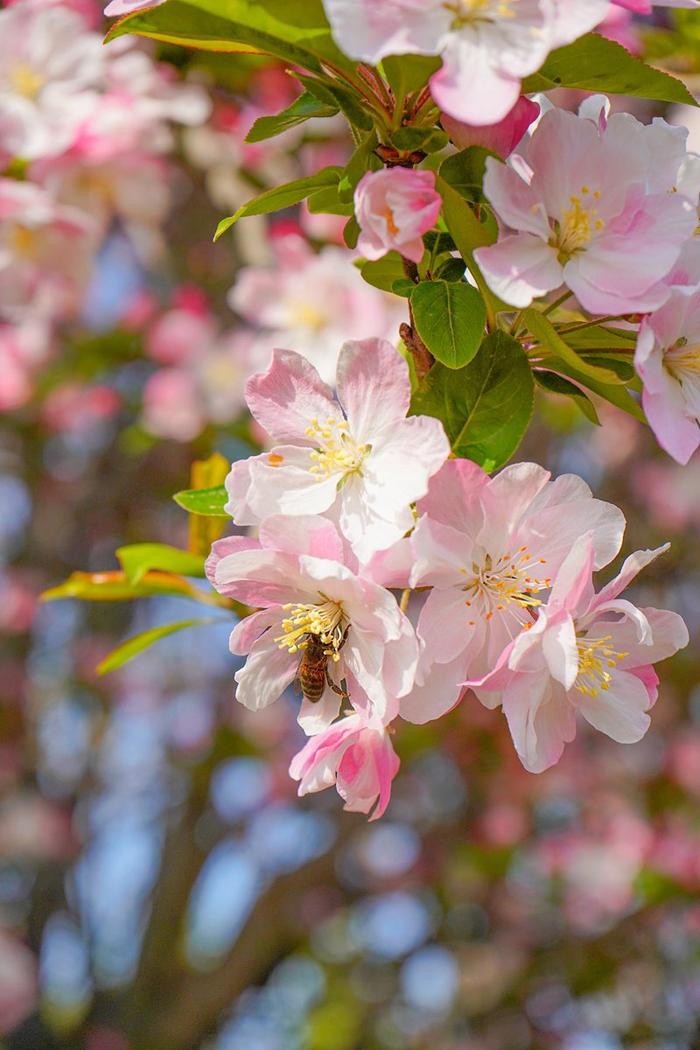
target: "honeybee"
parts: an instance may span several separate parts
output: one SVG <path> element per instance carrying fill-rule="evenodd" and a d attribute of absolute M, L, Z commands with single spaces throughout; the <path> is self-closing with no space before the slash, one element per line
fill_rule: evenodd
<path fill-rule="evenodd" d="M 345 699 L 349 699 L 347 693 L 332 680 L 328 667 L 328 645 L 317 635 L 309 634 L 302 652 L 297 675 L 303 698 L 312 703 L 317 703 L 321 699 L 327 683 L 333 691 Z M 339 649 L 345 644 L 349 627 L 345 631 Z"/>

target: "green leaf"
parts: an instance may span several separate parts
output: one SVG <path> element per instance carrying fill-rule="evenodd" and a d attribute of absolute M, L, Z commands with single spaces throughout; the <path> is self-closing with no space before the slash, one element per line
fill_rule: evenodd
<path fill-rule="evenodd" d="M 353 214 L 349 219 L 344 228 L 343 233 L 343 239 L 346 246 L 352 250 L 356 248 L 360 233 L 360 228 Z"/>
<path fill-rule="evenodd" d="M 395 283 L 406 278 L 401 256 L 395 251 L 391 251 L 378 260 L 363 262 L 360 268 L 361 275 L 366 282 L 375 287 L 388 292 L 392 292 Z"/>
<path fill-rule="evenodd" d="M 446 147 L 449 141 L 447 135 L 438 128 L 428 127 L 407 126 L 394 131 L 390 137 L 391 144 L 401 152 L 409 152 L 422 151 L 428 154 L 438 152 Z"/>
<path fill-rule="evenodd" d="M 372 112 L 360 97 L 341 83 L 327 78 L 322 81 L 315 77 L 308 77 L 297 73 L 297 78 L 311 94 L 315 96 L 319 101 L 342 111 L 352 126 L 363 131 L 370 131 L 373 127 Z"/>
<path fill-rule="evenodd" d="M 494 154 L 484 148 L 477 146 L 471 146 L 447 158 L 439 168 L 441 178 L 466 199 L 472 201 L 480 201 L 484 199 L 482 190 L 485 171 L 486 159 Z"/>
<path fill-rule="evenodd" d="M 207 556 L 213 543 L 222 536 L 227 526 L 227 520 L 217 516 L 213 517 L 191 514 L 189 520 L 188 549 L 195 554 Z M 197 490 L 210 489 L 220 485 L 225 481 L 230 469 L 230 461 L 216 451 L 205 460 L 195 460 L 191 466 L 190 487 Z"/>
<path fill-rule="evenodd" d="M 591 363 L 579 355 L 572 347 L 567 344 L 544 314 L 532 307 L 523 311 L 523 320 L 529 330 L 550 353 L 575 368 L 578 373 L 603 383 L 612 384 L 622 382 L 613 368 L 603 367 Z"/>
<path fill-rule="evenodd" d="M 205 619 L 192 619 L 153 628 L 130 638 L 115 649 L 98 665 L 97 670 L 98 674 L 103 675 L 122 667 L 161 639 L 180 631 L 191 627 L 209 625 L 217 621 L 212 618 Z"/>
<path fill-rule="evenodd" d="M 168 0 L 167 4 L 123 18 L 113 26 L 107 37 L 107 42 L 125 34 L 134 34 L 165 42 L 209 51 L 265 54 L 277 57 L 287 64 L 319 73 L 323 72 L 322 61 L 328 61 L 354 76 L 355 65 L 334 45 L 321 0 Z"/>
<path fill-rule="evenodd" d="M 478 291 L 465 282 L 460 283 L 438 280 L 422 282 L 415 287 L 411 295 L 411 304 L 415 325 L 419 335 L 437 361 L 452 369 L 461 368 L 472 360 L 479 349 L 484 333 L 486 310 L 483 300 Z"/>
<path fill-rule="evenodd" d="M 421 90 L 427 83 L 430 78 L 440 67 L 440 59 L 432 56 L 402 55 L 386 57 L 382 62 L 381 67 L 396 98 L 398 112 L 402 113 L 404 101 L 407 97 Z"/>
<path fill-rule="evenodd" d="M 247 135 L 245 141 L 249 143 L 258 143 L 276 136 L 313 118 L 326 118 L 334 116 L 338 111 L 338 106 L 325 104 L 306 90 L 288 108 L 276 115 L 260 117 L 255 121 Z"/>
<path fill-rule="evenodd" d="M 224 509 L 229 497 L 224 484 L 210 488 L 204 489 L 193 489 L 180 491 L 173 496 L 174 501 L 181 507 L 190 513 L 212 517 L 230 517 Z"/>
<path fill-rule="evenodd" d="M 594 424 L 601 425 L 595 407 L 583 390 L 571 381 L 556 373 L 542 370 L 535 370 L 533 374 L 536 382 L 548 392 L 572 398 L 585 416 Z"/>
<path fill-rule="evenodd" d="M 646 418 L 641 407 L 624 386 L 618 383 L 614 385 L 600 382 L 589 375 L 585 375 L 571 365 L 559 358 L 551 357 L 544 357 L 540 363 L 542 367 L 568 376 L 602 398 L 625 412 L 642 423 L 646 423 Z"/>
<path fill-rule="evenodd" d="M 332 186 L 315 192 L 308 198 L 307 203 L 309 211 L 313 214 L 334 214 L 344 216 L 350 216 L 354 214 L 353 203 L 340 200 L 340 197 L 337 186 Z"/>
<path fill-rule="evenodd" d="M 219 605 L 227 607 L 230 603 L 226 600 L 201 590 L 186 579 L 168 573 L 152 571 L 146 573 L 138 583 L 129 582 L 124 571 L 110 571 L 97 573 L 74 572 L 65 582 L 44 592 L 41 597 L 43 601 L 70 599 L 113 602 L 134 600 L 139 598 L 161 595 L 168 595 L 185 597 L 210 605 Z"/>
<path fill-rule="evenodd" d="M 448 258 L 445 262 L 440 265 L 435 272 L 435 276 L 446 281 L 462 281 L 465 276 L 465 264 L 462 259 L 454 258 Z"/>
<path fill-rule="evenodd" d="M 455 455 L 473 460 L 490 472 L 503 465 L 516 450 L 529 424 L 534 405 L 534 382 L 527 357 L 518 342 L 503 332 L 497 331 L 487 337 L 473 360 L 466 367 L 453 371 L 438 363 L 429 371 L 423 388 L 413 397 L 412 413 L 435 416 L 443 422 Z"/>
<path fill-rule="evenodd" d="M 241 207 L 234 215 L 221 220 L 217 228 L 214 240 L 217 240 L 241 218 L 246 216 L 268 214 L 297 204 L 318 190 L 337 185 L 342 171 L 340 167 L 328 167 L 311 176 L 292 181 L 264 192 Z"/>
<path fill-rule="evenodd" d="M 377 133 L 373 130 L 360 141 L 344 170 L 338 189 L 340 199 L 348 203 L 352 203 L 355 188 L 365 173 L 371 170 L 377 170 L 382 167 L 381 162 L 374 152 L 378 144 Z"/>
<path fill-rule="evenodd" d="M 573 43 L 552 52 L 539 72 L 523 81 L 522 90 L 524 94 L 564 87 L 593 92 L 620 94 L 660 101 L 697 105 L 696 101 L 682 82 L 662 71 L 649 66 L 629 53 L 625 48 L 613 41 L 591 32 Z"/>
<path fill-rule="evenodd" d="M 116 550 L 116 555 L 125 573 L 128 583 L 138 584 L 147 573 L 153 569 L 190 577 L 204 577 L 204 556 L 163 544 L 151 543 L 124 546 Z"/>

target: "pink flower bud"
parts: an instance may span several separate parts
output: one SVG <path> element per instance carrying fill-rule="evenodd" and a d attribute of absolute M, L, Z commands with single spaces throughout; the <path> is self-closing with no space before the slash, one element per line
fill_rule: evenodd
<path fill-rule="evenodd" d="M 528 128 L 540 114 L 540 105 L 521 95 L 515 105 L 502 120 L 492 125 L 476 126 L 463 123 L 444 113 L 440 116 L 442 125 L 454 144 L 462 150 L 471 146 L 481 146 L 505 158 L 515 149 L 524 136 Z"/>
<path fill-rule="evenodd" d="M 369 260 L 379 259 L 389 251 L 395 250 L 415 263 L 420 262 L 424 251 L 422 237 L 436 223 L 441 207 L 441 198 L 435 189 L 435 174 L 430 171 L 414 171 L 399 167 L 365 174 L 355 189 L 355 212 L 361 231 L 357 248 Z"/>

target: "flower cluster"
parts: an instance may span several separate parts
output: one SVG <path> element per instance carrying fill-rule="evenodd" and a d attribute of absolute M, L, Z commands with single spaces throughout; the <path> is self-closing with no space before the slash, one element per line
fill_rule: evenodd
<path fill-rule="evenodd" d="M 290 768 L 303 793 L 336 784 L 348 808 L 382 815 L 398 763 L 388 733 L 396 717 L 422 724 L 449 712 L 470 686 L 487 707 L 502 706 L 519 756 L 528 770 L 539 771 L 555 763 L 575 731 L 577 709 L 594 726 L 621 743 L 641 739 L 659 684 L 652 666 L 688 643 L 686 625 L 674 612 L 637 608 L 619 594 L 656 552 L 641 552 L 627 559 L 618 577 L 595 594 L 591 574 L 609 564 L 619 551 L 626 522 L 618 508 L 594 498 L 585 482 L 571 474 L 556 479 L 536 464 L 518 463 L 492 478 L 470 461 L 451 458 L 441 422 L 426 416 L 406 416 L 410 400 L 409 370 L 400 354 L 385 342 L 371 340 L 346 344 L 339 355 L 334 394 L 304 356 L 278 349 L 267 372 L 252 377 L 245 390 L 249 411 L 273 441 L 266 453 L 235 463 L 227 480 L 228 511 L 238 525 L 258 527 L 258 538 L 231 537 L 215 542 L 206 571 L 217 591 L 259 610 L 239 622 L 231 637 L 231 650 L 248 658 L 236 675 L 238 701 L 251 709 L 266 707 L 298 679 L 302 697 L 298 721 L 311 738 Z"/>
<path fill-rule="evenodd" d="M 12 408 L 23 403 L 31 391 L 31 376 L 51 350 L 56 327 L 80 317 L 90 286 L 94 261 L 117 221 L 144 262 L 153 261 L 161 245 L 160 226 L 169 210 L 170 180 L 166 157 L 175 145 L 170 125 L 201 122 L 208 113 L 208 100 L 200 88 L 175 81 L 168 66 L 158 64 L 130 38 L 107 50 L 103 46 L 89 4 L 65 4 L 47 0 L 17 0 L 0 11 L 0 172 L 0 288 L 0 407 Z"/>

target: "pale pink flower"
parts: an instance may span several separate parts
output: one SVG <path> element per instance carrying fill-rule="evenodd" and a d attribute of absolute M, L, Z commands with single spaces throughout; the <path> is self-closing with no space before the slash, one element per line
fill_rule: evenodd
<path fill-rule="evenodd" d="M 657 311 L 644 319 L 639 331 L 635 356 L 635 366 L 643 382 L 642 402 L 649 423 L 661 447 L 678 462 L 685 465 L 700 444 L 700 294 L 700 290 L 674 289 L 666 303 Z"/>
<path fill-rule="evenodd" d="M 491 125 L 472 125 L 458 121 L 446 114 L 441 115 L 442 126 L 454 144 L 461 150 L 473 146 L 480 146 L 504 158 L 508 157 L 519 144 L 530 126 L 540 116 L 540 107 L 538 103 L 529 99 L 525 96 L 520 96 L 515 105 L 503 119 Z"/>
<path fill-rule="evenodd" d="M 21 321 L 27 318 L 62 317 L 77 309 L 90 273 L 90 266 L 95 246 L 95 229 L 89 216 L 77 209 L 57 204 L 45 190 L 31 183 L 0 178 L 0 319 Z"/>
<path fill-rule="evenodd" d="M 420 516 L 411 540 L 414 558 L 410 586 L 432 586 L 420 614 L 417 629 L 422 648 L 415 689 L 401 701 L 401 716 L 418 724 L 440 717 L 458 702 L 465 679 L 477 679 L 493 669 L 506 646 L 530 623 L 572 545 L 583 533 L 592 532 L 596 567 L 605 566 L 619 551 L 625 524 L 623 514 L 613 505 L 594 499 L 585 481 L 574 475 L 564 475 L 552 481 L 550 473 L 534 463 L 512 464 L 492 478 L 468 460 L 449 460 L 431 480 L 427 497 L 418 504 Z"/>
<path fill-rule="evenodd" d="M 694 233 L 700 178 L 700 159 L 685 152 L 686 131 L 657 118 L 647 127 L 628 114 L 618 113 L 606 119 L 602 108 L 598 121 L 553 108 L 505 165 L 489 157 L 483 190 L 504 226 L 515 232 L 503 234 L 496 245 L 479 249 L 474 255 L 491 289 L 510 305 L 526 308 L 534 299 L 567 284 L 585 309 L 595 313 L 647 312 L 662 305 L 670 291 L 663 281 L 679 257 L 683 243 Z"/>
<path fill-rule="evenodd" d="M 184 442 L 193 440 L 202 430 L 206 423 L 206 416 L 197 387 L 196 379 L 192 372 L 185 368 L 162 368 L 147 380 L 143 396 L 143 425 L 149 432 L 159 437 Z"/>
<path fill-rule="evenodd" d="M 688 644 L 688 631 L 681 617 L 672 612 L 650 608 L 639 609 L 620 595 L 641 570 L 669 546 L 652 551 L 639 551 L 627 558 L 620 573 L 596 595 L 593 586 L 594 553 L 590 534 L 573 546 L 556 577 L 547 605 L 539 608 L 530 629 L 520 633 L 503 653 L 495 669 L 483 678 L 470 681 L 488 707 L 501 702 L 519 758 L 530 772 L 540 772 L 556 763 L 576 732 L 577 711 L 594 727 L 620 743 L 638 742 L 651 724 L 648 712 L 658 696 L 658 679 L 652 664 L 669 657 Z"/>
<path fill-rule="evenodd" d="M 406 695 L 413 684 L 417 659 L 417 643 L 413 629 L 389 591 L 351 570 L 340 534 L 331 522 L 319 517 L 272 517 L 261 524 L 259 540 L 231 536 L 215 543 L 207 563 L 207 576 L 218 592 L 261 610 L 238 623 L 231 636 L 231 651 L 248 657 L 244 667 L 235 674 L 238 701 L 251 710 L 262 709 L 278 699 L 297 676 L 301 654 L 312 634 L 328 645 L 328 671 L 337 687 L 347 679 L 350 703 L 363 707 L 369 694 L 372 710 L 381 720 L 391 716 L 394 698 Z M 303 700 L 298 720 L 307 733 L 316 733 L 328 727 L 337 717 L 342 698 L 328 684 L 319 703 Z M 356 681 L 363 692 L 356 701 L 352 685 Z"/>
<path fill-rule="evenodd" d="M 238 525 L 255 525 L 272 514 L 303 515 L 330 512 L 362 562 L 375 551 L 390 547 L 413 526 L 412 503 L 426 494 L 429 478 L 441 468 L 451 450 L 441 422 L 428 416 L 407 416 L 411 395 L 408 367 L 400 354 L 390 344 L 374 339 L 346 344 L 339 355 L 337 377 L 338 400 L 306 358 L 292 351 L 276 350 L 267 373 L 251 377 L 246 388 L 246 399 L 252 415 L 278 443 L 268 452 L 234 464 L 227 483 L 230 498 L 227 509 Z"/>
<path fill-rule="evenodd" d="M 112 0 L 106 7 L 104 13 L 107 17 L 120 17 L 137 11 L 144 10 L 158 6 L 165 2 L 165 0 Z"/>
<path fill-rule="evenodd" d="M 217 328 L 215 320 L 208 308 L 201 309 L 195 304 L 191 305 L 186 303 L 165 312 L 152 326 L 147 333 L 145 348 L 148 357 L 161 364 L 180 364 L 198 355 L 206 347 L 213 343 L 217 335 Z"/>
<path fill-rule="evenodd" d="M 517 102 L 522 78 L 538 70 L 552 48 L 572 41 L 598 24 L 604 18 L 608 0 L 457 0 L 452 4 L 442 0 L 323 0 L 337 45 L 353 58 L 375 64 L 388 55 L 409 54 L 441 55 L 443 67 L 430 79 L 431 92 L 440 109 L 469 124 L 492 124 L 502 120 Z"/>
<path fill-rule="evenodd" d="M 424 254 L 423 235 L 435 225 L 443 202 L 435 187 L 436 179 L 433 171 L 418 171 L 396 167 L 365 174 L 356 187 L 354 196 L 355 212 L 360 231 L 357 248 L 368 260 L 377 260 L 393 249 L 417 264 Z"/>
<path fill-rule="evenodd" d="M 29 160 L 58 154 L 70 146 L 77 126 L 95 106 L 104 74 L 106 58 L 99 34 L 88 32 L 80 15 L 64 7 L 26 2 L 0 11 L 0 126 L 3 132 L 3 148 L 13 155 Z"/>
<path fill-rule="evenodd" d="M 345 248 L 327 246 L 316 254 L 301 237 L 297 234 L 276 238 L 273 243 L 277 265 L 270 267 L 243 267 L 229 295 L 229 305 L 243 318 L 267 336 L 270 349 L 280 346 L 298 347 L 319 372 L 324 382 L 334 382 L 339 349 L 346 341 L 373 338 L 396 340 L 399 325 L 404 318 L 406 307 L 395 297 L 384 293 L 366 283 L 352 261 L 352 254 Z"/>
<path fill-rule="evenodd" d="M 28 401 L 32 393 L 34 375 L 38 367 L 46 358 L 50 350 L 51 338 L 48 326 L 42 321 L 28 318 L 20 324 L 0 324 L 0 410 L 4 411 L 16 409 Z"/>
<path fill-rule="evenodd" d="M 297 793 L 301 796 L 335 786 L 345 802 L 344 810 L 368 814 L 375 807 L 370 820 L 376 820 L 384 814 L 390 800 L 391 785 L 400 765 L 387 728 L 379 718 L 365 709 L 339 720 L 311 739 L 292 760 L 289 771 L 292 778 L 301 782 Z"/>

